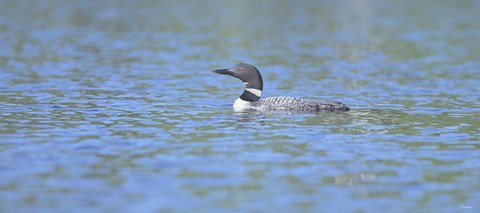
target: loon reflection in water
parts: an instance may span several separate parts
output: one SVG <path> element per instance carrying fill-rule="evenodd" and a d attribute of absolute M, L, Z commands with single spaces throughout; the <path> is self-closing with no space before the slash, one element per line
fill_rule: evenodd
<path fill-rule="evenodd" d="M 272 97 L 260 99 L 263 88 L 263 81 L 260 73 L 256 67 L 252 65 L 243 63 L 240 63 L 231 68 L 214 70 L 215 73 L 229 75 L 237 78 L 243 81 L 245 85 L 245 90 L 237 100 L 233 104 L 234 111 L 238 112 L 250 110 L 269 111 L 279 111 L 302 112 L 317 112 L 328 111 L 332 112 L 343 111 L 348 111 L 349 107 L 343 103 L 337 102 L 317 102 L 310 100 L 298 98 L 279 96 L 281 97 Z"/>

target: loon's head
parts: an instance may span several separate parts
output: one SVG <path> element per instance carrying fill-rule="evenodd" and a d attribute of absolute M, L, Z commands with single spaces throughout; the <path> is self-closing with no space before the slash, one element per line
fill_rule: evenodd
<path fill-rule="evenodd" d="M 225 69 L 218 69 L 213 71 L 214 73 L 229 75 L 237 78 L 243 81 L 245 85 L 245 90 L 240 97 L 239 100 L 249 102 L 254 102 L 259 100 L 262 93 L 263 87 L 263 81 L 260 73 L 256 67 L 252 65 L 243 63 L 240 63 L 235 66 L 231 68 Z"/>
<path fill-rule="evenodd" d="M 246 88 L 250 88 L 255 89 L 262 91 L 263 89 L 263 82 L 262 77 L 260 73 L 256 67 L 252 65 L 243 63 L 240 63 L 231 68 L 225 69 L 218 69 L 213 71 L 214 73 L 229 75 L 237 78 L 243 81 L 246 87 Z"/>

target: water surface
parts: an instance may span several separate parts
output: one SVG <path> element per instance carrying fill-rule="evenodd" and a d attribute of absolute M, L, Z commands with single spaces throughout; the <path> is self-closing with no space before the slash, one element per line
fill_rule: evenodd
<path fill-rule="evenodd" d="M 314 1 L 242 2 L 213 0 L 198 2 L 156 1 L 43 1 L 3 1 L 0 10 L 0 166 L 0 212 L 231 212 L 376 212 L 380 211 L 471 212 L 480 207 L 480 151 L 480 100 L 479 67 L 480 4 L 476 1 Z M 346 113 L 296 114 L 276 113 L 234 113 L 231 106 L 243 89 L 242 83 L 236 79 L 214 74 L 209 70 L 230 67 L 239 62 L 254 63 L 262 72 L 265 83 L 264 96 L 286 95 L 321 100 L 337 100 L 348 104 L 352 110 Z"/>

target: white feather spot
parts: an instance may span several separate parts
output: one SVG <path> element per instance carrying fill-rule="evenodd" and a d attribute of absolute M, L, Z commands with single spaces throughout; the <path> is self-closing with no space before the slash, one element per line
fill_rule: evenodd
<path fill-rule="evenodd" d="M 262 91 L 257 89 L 251 88 L 245 88 L 245 90 L 250 92 L 255 95 L 259 97 L 261 97 L 262 93 Z"/>

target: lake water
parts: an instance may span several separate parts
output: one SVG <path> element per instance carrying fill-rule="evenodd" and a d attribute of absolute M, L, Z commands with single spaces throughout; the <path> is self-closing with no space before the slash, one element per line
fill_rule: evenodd
<path fill-rule="evenodd" d="M 0 11 L 0 212 L 412 212 L 475 212 L 480 208 L 480 1 L 383 1 L 367 0 L 345 1 L 148 1 L 2 1 Z M 240 62 L 255 64 L 264 75 L 264 97 L 284 95 L 320 100 L 337 100 L 350 105 L 351 111 L 344 113 L 293 114 L 267 113 L 246 114 L 234 113 L 231 106 L 243 89 L 243 84 L 237 79 L 212 73 L 213 69 L 230 67 Z"/>

